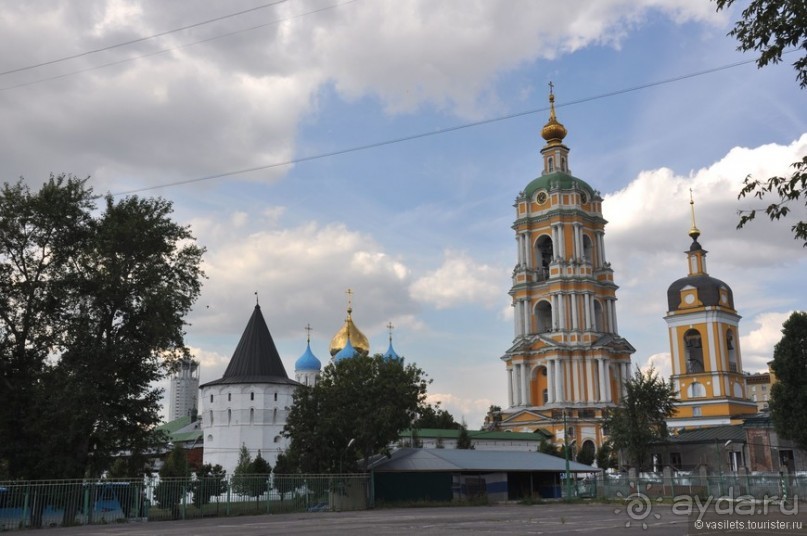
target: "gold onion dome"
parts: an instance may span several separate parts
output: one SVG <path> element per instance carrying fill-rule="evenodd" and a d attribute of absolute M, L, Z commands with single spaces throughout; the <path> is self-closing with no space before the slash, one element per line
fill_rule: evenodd
<path fill-rule="evenodd" d="M 549 97 L 550 105 L 550 116 L 548 121 L 542 129 L 541 134 L 548 144 L 553 145 L 561 144 L 567 134 L 567 130 L 564 125 L 557 121 L 554 105 L 554 95 L 550 86 L 550 93 Z"/>
<path fill-rule="evenodd" d="M 345 347 L 349 339 L 352 346 L 360 355 L 364 356 L 368 355 L 370 346 L 367 338 L 354 324 L 352 318 L 352 308 L 348 307 L 347 312 L 347 316 L 343 325 L 336 333 L 332 339 L 330 345 L 330 355 L 334 356 Z"/>

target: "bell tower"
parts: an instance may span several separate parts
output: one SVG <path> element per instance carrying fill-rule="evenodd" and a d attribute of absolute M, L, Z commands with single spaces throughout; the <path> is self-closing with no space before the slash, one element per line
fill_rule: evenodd
<path fill-rule="evenodd" d="M 604 230 L 606 223 L 601 211 L 602 197 L 588 184 L 570 173 L 569 148 L 563 142 L 568 130 L 556 118 L 553 89 L 550 83 L 550 116 L 541 133 L 546 143 L 542 149 L 543 167 L 541 175 L 528 184 L 515 200 L 516 217 L 513 227 L 516 236 L 517 262 L 513 272 L 511 294 L 514 310 L 514 342 L 502 357 L 507 371 L 509 408 L 502 410 L 501 428 L 517 431 L 531 431 L 540 428 L 554 433 L 556 442 L 576 443 L 577 450 L 601 445 L 603 441 L 602 419 L 604 411 L 619 402 L 625 381 L 630 375 L 630 356 L 636 350 L 618 334 L 616 307 L 616 287 L 611 266 L 606 260 Z"/>
<path fill-rule="evenodd" d="M 674 282 L 667 290 L 668 312 L 665 318 L 668 328 L 672 362 L 672 382 L 678 393 L 679 402 L 675 416 L 667 421 L 670 428 L 701 427 L 741 423 L 741 416 L 757 413 L 756 403 L 748 399 L 742 365 L 738 329 L 740 317 L 735 310 L 732 289 L 723 282 L 708 275 L 706 264 L 706 252 L 698 241 L 701 234 L 695 223 L 694 199 L 690 198 L 691 226 L 689 233 L 692 243 L 687 253 L 689 275 Z"/>

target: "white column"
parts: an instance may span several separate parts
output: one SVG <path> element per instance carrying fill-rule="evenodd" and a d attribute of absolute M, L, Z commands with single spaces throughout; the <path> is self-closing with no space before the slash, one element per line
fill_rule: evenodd
<path fill-rule="evenodd" d="M 552 313 L 552 323 L 551 330 L 554 331 L 558 328 L 559 324 L 558 317 L 559 319 L 559 313 L 558 298 L 557 294 L 551 295 Z"/>
<path fill-rule="evenodd" d="M 528 300 L 524 299 L 522 308 L 523 312 L 523 326 L 524 324 L 523 333 L 525 336 L 532 332 L 531 321 L 531 306 Z"/>
<path fill-rule="evenodd" d="M 587 359 L 585 364 L 586 376 L 586 386 L 587 392 L 586 401 L 594 402 L 596 400 L 594 395 L 593 370 L 593 359 Z"/>
<path fill-rule="evenodd" d="M 566 258 L 565 244 L 564 235 L 564 229 L 563 224 L 557 224 L 557 231 L 558 239 L 557 243 L 558 247 L 556 249 L 556 255 L 562 259 Z"/>
<path fill-rule="evenodd" d="M 580 363 L 578 358 L 574 358 L 571 362 L 572 368 L 573 392 L 573 396 L 572 401 L 576 402 L 580 400 L 580 390 L 579 381 Z"/>
<path fill-rule="evenodd" d="M 554 403 L 555 399 L 554 386 L 554 359 L 547 359 L 545 362 L 547 370 L 547 403 Z"/>
<path fill-rule="evenodd" d="M 606 259 L 604 241 L 604 234 L 601 230 L 598 234 L 599 238 L 600 254 L 601 263 L 604 265 L 607 262 Z"/>
<path fill-rule="evenodd" d="M 527 233 L 523 233 L 521 236 L 522 252 L 522 261 L 527 268 L 532 268 L 532 261 L 530 251 L 530 247 Z"/>
<path fill-rule="evenodd" d="M 583 303 L 585 322 L 585 330 L 591 330 L 592 323 L 591 308 L 590 304 L 591 300 L 591 295 L 586 292 L 583 296 Z"/>
<path fill-rule="evenodd" d="M 618 333 L 618 329 L 616 309 L 616 300 L 615 298 L 611 300 L 612 318 L 612 333 L 616 334 Z"/>
<path fill-rule="evenodd" d="M 613 301 L 610 299 L 605 299 L 606 322 L 605 331 L 609 333 L 613 333 Z"/>
<path fill-rule="evenodd" d="M 513 396 L 513 369 L 511 363 L 511 368 L 507 369 L 508 391 L 508 397 L 509 407 L 513 407 L 514 403 Z"/>
<path fill-rule="evenodd" d="M 559 307 L 558 314 L 558 328 L 562 331 L 566 329 L 565 300 L 565 296 L 562 294 L 558 294 L 558 303 Z"/>
<path fill-rule="evenodd" d="M 606 395 L 605 386 L 605 378 L 604 367 L 605 358 L 598 358 L 597 361 L 598 365 L 599 379 L 599 402 L 606 402 L 605 393 Z"/>
<path fill-rule="evenodd" d="M 611 388 L 611 378 L 610 361 L 607 357 L 603 360 L 604 362 L 605 381 L 606 393 L 606 402 L 611 402 L 613 398 Z"/>
<path fill-rule="evenodd" d="M 556 361 L 556 375 L 555 380 L 556 402 L 564 402 L 565 398 L 563 386 L 564 373 L 563 368 L 563 362 L 559 357 Z"/>
<path fill-rule="evenodd" d="M 623 370 L 622 379 L 623 379 L 621 387 L 621 396 L 624 397 L 626 393 L 626 383 L 630 376 L 630 362 L 626 362 L 622 364 L 622 372 Z"/>
<path fill-rule="evenodd" d="M 529 377 L 529 367 L 527 363 L 522 363 L 522 370 L 523 392 L 523 405 L 527 406 L 530 405 L 530 400 Z"/>
<path fill-rule="evenodd" d="M 577 294 L 572 293 L 569 297 L 570 301 L 572 330 L 578 330 L 578 301 Z"/>

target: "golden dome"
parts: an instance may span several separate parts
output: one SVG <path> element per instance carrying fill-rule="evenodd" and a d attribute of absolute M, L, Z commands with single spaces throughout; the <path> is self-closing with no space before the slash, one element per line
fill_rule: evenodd
<path fill-rule="evenodd" d="M 543 138 L 547 141 L 549 145 L 560 145 L 567 134 L 567 130 L 564 125 L 557 121 L 555 113 L 554 102 L 554 95 L 552 89 L 552 85 L 550 82 L 550 93 L 549 97 L 550 105 L 550 116 L 548 121 L 543 128 L 541 134 Z"/>
<path fill-rule="evenodd" d="M 347 316 L 343 325 L 336 333 L 332 339 L 330 345 L 330 352 L 331 356 L 336 355 L 346 344 L 349 338 L 351 344 L 361 355 L 366 356 L 369 352 L 370 346 L 367 338 L 354 324 L 351 316 L 352 308 L 348 307 L 347 312 Z"/>

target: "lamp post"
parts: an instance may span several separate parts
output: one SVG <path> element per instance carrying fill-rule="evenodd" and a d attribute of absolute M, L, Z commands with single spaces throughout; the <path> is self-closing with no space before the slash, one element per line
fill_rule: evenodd
<path fill-rule="evenodd" d="M 568 437 L 567 416 L 567 412 L 564 407 L 563 414 L 564 438 L 565 471 L 565 479 L 566 483 L 567 499 L 571 499 L 571 490 L 570 469 L 569 448 Z"/>
<path fill-rule="evenodd" d="M 343 472 L 343 463 L 344 457 L 347 452 L 350 448 L 355 442 L 355 438 L 351 438 L 348 443 L 341 455 L 340 460 L 340 474 L 344 473 Z"/>

